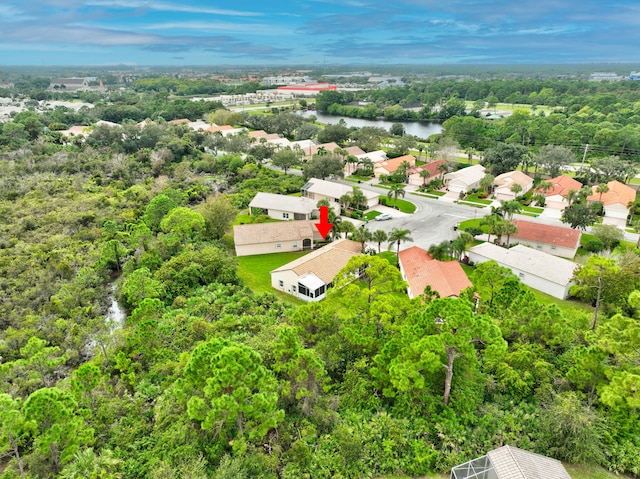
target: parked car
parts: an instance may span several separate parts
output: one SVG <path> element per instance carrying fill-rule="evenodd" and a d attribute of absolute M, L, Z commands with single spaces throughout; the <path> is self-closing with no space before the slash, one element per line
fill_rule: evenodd
<path fill-rule="evenodd" d="M 377 221 L 383 221 L 392 219 L 392 215 L 391 215 L 388 213 L 384 213 L 379 215 L 374 218 Z"/>

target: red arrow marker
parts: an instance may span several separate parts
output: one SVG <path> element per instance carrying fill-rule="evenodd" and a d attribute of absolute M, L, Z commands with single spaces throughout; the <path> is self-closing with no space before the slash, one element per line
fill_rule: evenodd
<path fill-rule="evenodd" d="M 328 212 L 329 206 L 320 206 L 320 223 L 314 224 L 324 240 L 332 228 L 334 224 L 329 223 L 328 216 Z"/>

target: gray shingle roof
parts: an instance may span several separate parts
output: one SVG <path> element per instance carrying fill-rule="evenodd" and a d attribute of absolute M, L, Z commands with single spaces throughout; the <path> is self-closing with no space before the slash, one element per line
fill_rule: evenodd
<path fill-rule="evenodd" d="M 487 453 L 490 461 L 497 475 L 498 479 L 571 479 L 561 462 L 555 459 L 527 451 L 511 446 L 503 446 Z"/>

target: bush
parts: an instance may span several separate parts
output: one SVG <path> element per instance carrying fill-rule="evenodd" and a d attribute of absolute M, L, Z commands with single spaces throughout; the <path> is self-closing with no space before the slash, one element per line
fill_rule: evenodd
<path fill-rule="evenodd" d="M 475 227 L 469 227 L 463 230 L 475 237 L 476 236 L 483 234 L 483 230 L 481 228 Z"/>
<path fill-rule="evenodd" d="M 380 197 L 379 200 L 379 204 L 385 206 L 387 205 L 387 197 Z"/>
<path fill-rule="evenodd" d="M 600 239 L 596 238 L 589 238 L 585 243 L 584 248 L 588 251 L 593 253 L 597 253 L 602 251 L 604 248 L 604 244 Z"/>

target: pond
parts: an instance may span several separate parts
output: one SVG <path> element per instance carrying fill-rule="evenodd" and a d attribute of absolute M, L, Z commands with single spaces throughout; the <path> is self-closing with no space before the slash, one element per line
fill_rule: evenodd
<path fill-rule="evenodd" d="M 397 121 L 397 122 L 385 120 L 370 120 L 346 117 L 321 113 L 314 111 L 298 111 L 297 113 L 303 116 L 308 117 L 312 115 L 316 116 L 318 122 L 326 124 L 337 124 L 342 118 L 349 127 L 355 126 L 359 128 L 366 126 L 381 127 L 388 131 L 394 123 L 401 123 L 404 127 L 406 133 L 425 140 L 431 135 L 441 133 L 443 129 L 441 124 L 436 122 L 418 121 Z"/>

